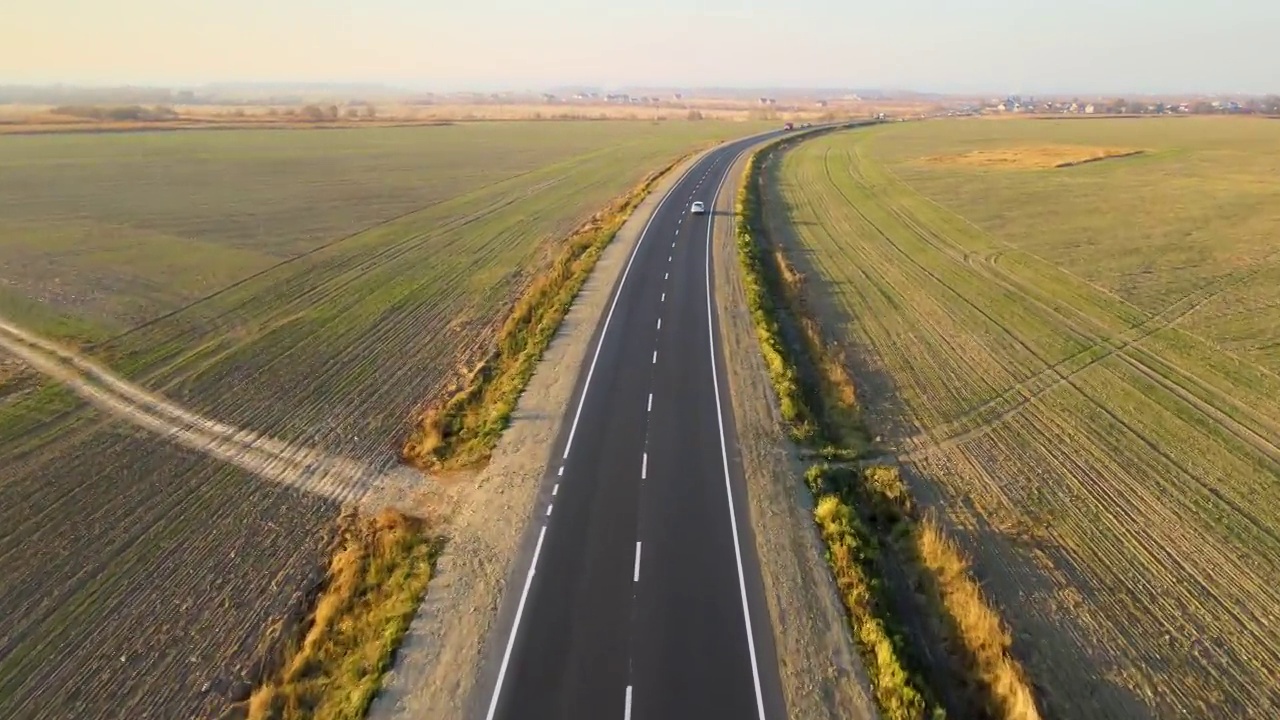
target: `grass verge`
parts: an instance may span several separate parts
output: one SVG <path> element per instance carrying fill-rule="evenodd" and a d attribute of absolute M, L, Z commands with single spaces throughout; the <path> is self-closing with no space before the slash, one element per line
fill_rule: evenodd
<path fill-rule="evenodd" d="M 302 625 L 299 642 L 286 653 L 274 674 L 254 691 L 244 707 L 249 720 L 288 720 L 305 718 L 321 720 L 356 720 L 363 718 L 426 589 L 441 542 L 430 535 L 426 522 L 389 509 L 373 517 L 357 517 L 353 512 L 343 516 L 326 578 L 311 612 Z"/>
<path fill-rule="evenodd" d="M 862 462 L 872 449 L 860 416 L 854 383 L 838 345 L 825 342 L 819 324 L 806 307 L 804 280 L 764 231 L 762 173 L 770 158 L 806 136 L 796 136 L 758 149 L 748 160 L 737 200 L 736 240 L 748 306 L 791 439 L 816 451 L 828 460 L 810 467 L 805 479 L 816 501 L 814 519 L 827 546 L 830 563 L 881 712 L 890 720 L 946 717 L 948 710 L 959 716 L 1027 720 L 1040 718 L 1026 673 L 1011 654 L 1011 634 L 970 573 L 968 560 L 932 517 L 921 517 L 896 466 Z"/>
<path fill-rule="evenodd" d="M 484 463 L 489 457 L 533 371 L 600 256 L 633 211 L 661 179 L 698 151 L 688 154 L 646 177 L 641 183 L 597 213 L 571 234 L 549 269 L 538 277 L 516 302 L 498 334 L 495 350 L 468 375 L 456 392 L 444 402 L 426 409 L 400 451 L 403 461 L 422 469 L 458 468 Z"/>

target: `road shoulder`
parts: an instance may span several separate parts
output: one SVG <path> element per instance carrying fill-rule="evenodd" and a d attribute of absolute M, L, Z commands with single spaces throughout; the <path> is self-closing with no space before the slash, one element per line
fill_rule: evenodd
<path fill-rule="evenodd" d="M 437 491 L 450 507 L 449 544 L 438 561 L 435 576 L 378 695 L 366 716 L 371 720 L 425 720 L 466 717 L 474 690 L 484 690 L 486 670 L 496 664 L 490 656 L 502 652 L 504 639 L 494 632 L 510 626 L 510 618 L 501 618 L 505 592 L 519 590 L 536 539 L 530 531 L 537 494 L 550 491 L 543 487 L 544 474 L 596 329 L 628 257 L 658 204 L 686 171 L 706 154 L 692 156 L 658 182 L 607 246 L 538 365 L 488 465 L 475 478 L 463 478 Z"/>
<path fill-rule="evenodd" d="M 714 209 L 717 219 L 713 234 L 714 281 L 722 346 L 747 491 L 747 498 L 786 703 L 793 718 L 845 720 L 877 717 L 867 676 L 853 644 L 845 614 L 812 519 L 812 501 L 803 483 L 804 465 L 788 440 L 748 310 L 736 253 L 734 205 L 748 156 L 741 156 L 727 174 Z"/>

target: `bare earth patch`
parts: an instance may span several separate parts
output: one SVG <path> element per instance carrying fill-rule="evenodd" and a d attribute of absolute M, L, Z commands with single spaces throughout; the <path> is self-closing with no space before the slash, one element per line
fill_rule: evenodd
<path fill-rule="evenodd" d="M 932 164 L 957 165 L 1011 169 L 1046 169 L 1063 168 L 1103 160 L 1135 156 L 1146 152 L 1140 149 L 1105 147 L 1087 147 L 1068 145 L 1039 145 L 989 150 L 979 150 L 953 155 L 930 156 L 924 161 Z"/>

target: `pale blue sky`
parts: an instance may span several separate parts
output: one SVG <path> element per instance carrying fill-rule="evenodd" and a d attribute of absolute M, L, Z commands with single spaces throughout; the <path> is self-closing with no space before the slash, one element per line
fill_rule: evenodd
<path fill-rule="evenodd" d="M 685 85 L 890 87 L 931 91 L 1034 92 L 1280 92 L 1280 0 L 758 0 L 360 0 L 6 0 L 0 30 L 0 82 L 188 83 L 252 80 L 327 81 L 381 81 L 445 90 L 474 85 L 535 88 L 564 83 Z"/>

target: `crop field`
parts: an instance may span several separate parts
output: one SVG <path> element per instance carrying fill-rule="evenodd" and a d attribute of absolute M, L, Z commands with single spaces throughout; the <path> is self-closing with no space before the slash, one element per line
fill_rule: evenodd
<path fill-rule="evenodd" d="M 1014 650 L 1034 679 L 1047 717 L 1273 717 L 1280 711 L 1280 585 L 1280 263 L 1280 123 L 1232 118 L 1093 121 L 929 121 L 832 134 L 801 143 L 766 172 L 766 213 L 785 220 L 787 256 L 806 277 L 829 339 L 846 350 L 869 426 L 894 448 L 919 499 L 941 509 L 974 561 L 975 573 L 1014 631 Z M 945 162 L 978 156 L 1052 158 L 1054 162 Z"/>
<path fill-rule="evenodd" d="M 759 125 L 705 121 L 660 123 L 492 123 L 458 126 L 310 131 L 248 130 L 0 137 L 0 475 L 0 717 L 211 717 L 247 694 L 276 648 L 263 639 L 290 629 L 324 566 L 342 503 L 360 477 L 399 472 L 397 454 L 415 412 L 486 352 L 506 308 L 553 255 L 559 240 L 649 173 L 706 142 L 747 134 Z M 319 467 L 340 480 L 301 489 L 285 477 Z"/>

